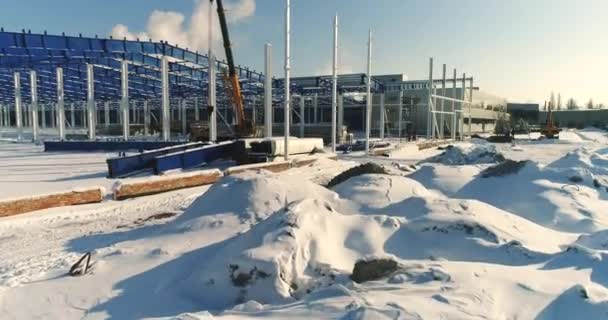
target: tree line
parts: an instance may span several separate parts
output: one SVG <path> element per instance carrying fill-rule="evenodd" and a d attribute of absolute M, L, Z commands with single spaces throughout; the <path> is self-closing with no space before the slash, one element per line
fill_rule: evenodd
<path fill-rule="evenodd" d="M 562 102 L 562 98 L 560 93 L 557 94 L 557 99 L 555 94 L 552 91 L 551 96 L 549 101 L 545 103 L 544 109 L 547 110 L 549 106 L 554 106 L 552 110 L 570 110 L 593 109 L 606 109 L 606 105 L 602 103 L 594 103 L 592 98 L 586 103 L 582 106 L 578 104 L 574 98 L 569 98 L 566 102 L 564 106 Z"/>

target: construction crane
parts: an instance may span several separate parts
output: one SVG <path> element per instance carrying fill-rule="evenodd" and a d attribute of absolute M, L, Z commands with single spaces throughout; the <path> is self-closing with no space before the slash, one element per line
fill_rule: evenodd
<path fill-rule="evenodd" d="M 247 122 L 245 118 L 244 104 L 242 98 L 240 84 L 234 60 L 225 12 L 222 0 L 217 0 L 217 9 L 225 51 L 228 68 L 228 75 L 224 77 L 227 82 L 229 99 L 231 100 L 236 116 L 236 134 L 241 137 L 251 135 L 253 130 L 251 123 Z M 214 0 L 210 0 L 212 4 Z"/>
<path fill-rule="evenodd" d="M 551 101 L 548 105 L 547 123 L 546 123 L 545 127 L 541 129 L 541 135 L 547 138 L 548 139 L 557 139 L 559 138 L 559 134 L 561 130 L 556 126 L 554 125 L 553 118 L 552 109 L 552 105 Z"/>

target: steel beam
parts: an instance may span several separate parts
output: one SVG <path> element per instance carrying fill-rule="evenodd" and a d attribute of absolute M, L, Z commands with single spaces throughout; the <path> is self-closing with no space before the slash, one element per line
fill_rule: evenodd
<path fill-rule="evenodd" d="M 64 84 L 64 75 L 62 66 L 56 69 L 57 73 L 57 94 L 56 117 L 56 122 L 59 134 L 60 140 L 65 140 L 65 107 Z"/>
<path fill-rule="evenodd" d="M 291 112 L 290 105 L 291 102 L 290 93 L 291 60 L 290 35 L 291 30 L 290 19 L 291 10 L 290 5 L 290 0 L 286 0 L 285 39 L 285 75 L 284 79 L 285 85 L 284 117 L 284 159 L 287 161 L 289 158 L 289 147 L 290 125 Z"/>
<path fill-rule="evenodd" d="M 271 138 L 273 135 L 272 131 L 273 121 L 272 81 L 272 48 L 271 44 L 265 44 L 265 70 L 264 93 L 264 113 L 265 135 L 266 138 Z"/>
<path fill-rule="evenodd" d="M 121 102 L 122 122 L 123 140 L 128 142 L 130 131 L 129 133 L 130 127 L 129 88 L 129 81 L 128 62 L 124 59 L 121 63 Z"/>
<path fill-rule="evenodd" d="M 31 70 L 30 73 L 30 83 L 31 99 L 31 103 L 32 135 L 32 139 L 34 142 L 38 141 L 39 132 L 38 127 L 38 91 L 37 74 L 35 70 Z"/>
<path fill-rule="evenodd" d="M 169 62 L 167 56 L 163 56 L 162 59 L 162 110 L 162 134 L 163 140 L 167 142 L 170 141 L 171 136 L 170 131 L 170 112 L 169 79 L 169 73 L 168 75 L 169 67 Z"/>
<path fill-rule="evenodd" d="M 367 71 L 367 79 L 366 93 L 367 97 L 366 110 L 366 114 L 365 151 L 366 155 L 370 153 L 370 137 L 371 127 L 372 105 L 372 99 L 373 99 L 371 91 L 372 75 L 372 30 L 369 31 L 368 48 Z"/>

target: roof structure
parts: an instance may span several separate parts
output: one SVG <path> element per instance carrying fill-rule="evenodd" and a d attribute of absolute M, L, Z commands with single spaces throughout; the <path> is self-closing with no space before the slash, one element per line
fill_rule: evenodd
<path fill-rule="evenodd" d="M 63 68 L 65 102 L 85 101 L 87 93 L 87 65 L 93 65 L 94 75 L 95 101 L 115 101 L 121 99 L 121 65 L 124 60 L 128 63 L 129 96 L 133 99 L 160 98 L 162 94 L 161 58 L 165 55 L 169 60 L 169 94 L 172 98 L 187 97 L 207 97 L 209 60 L 207 55 L 203 54 L 163 42 L 141 41 L 132 41 L 124 39 L 75 37 L 73 36 L 8 32 L 0 29 L 0 103 L 14 103 L 15 75 L 17 71 L 21 84 L 21 95 L 25 103 L 30 101 L 30 71 L 36 71 L 39 99 L 41 103 L 57 101 L 57 67 Z M 292 94 L 305 95 L 330 93 L 332 80 L 329 76 L 304 78 L 294 78 L 291 88 Z M 248 68 L 238 66 L 237 69 L 245 101 L 263 94 L 264 75 Z M 339 92 L 361 92 L 365 84 L 365 74 L 341 75 L 339 81 Z M 226 104 L 228 100 L 222 75 L 217 80 L 218 92 L 218 105 Z M 273 95 L 276 100 L 282 99 L 284 93 L 283 80 L 273 81 Z M 228 68 L 224 61 L 216 61 L 218 73 Z M 382 85 L 379 81 L 373 80 L 373 92 L 382 91 Z"/>

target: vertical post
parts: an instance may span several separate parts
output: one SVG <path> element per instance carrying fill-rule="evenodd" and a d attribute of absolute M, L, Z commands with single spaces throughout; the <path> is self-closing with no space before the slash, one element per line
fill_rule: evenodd
<path fill-rule="evenodd" d="M 208 20 L 209 24 L 208 31 L 208 49 L 209 47 L 208 56 L 208 65 L 209 63 L 208 75 L 209 79 L 208 84 L 208 106 L 209 140 L 214 143 L 217 139 L 217 119 L 216 96 L 216 72 L 215 57 L 213 51 L 213 27 L 214 23 L 213 14 L 213 2 L 210 0 L 209 5 Z"/>
<path fill-rule="evenodd" d="M 56 111 L 57 115 L 56 119 L 59 132 L 60 141 L 65 139 L 65 107 L 64 84 L 64 76 L 62 67 L 58 67 L 56 71 L 57 71 L 57 104 Z"/>
<path fill-rule="evenodd" d="M 464 140 L 465 135 L 464 128 L 464 118 L 465 102 L 461 103 L 461 114 L 460 112 L 461 118 L 461 134 L 462 138 L 460 139 Z M 463 73 L 462 84 L 462 100 L 465 101 L 466 99 L 466 73 Z"/>
<path fill-rule="evenodd" d="M 71 128 L 75 128 L 76 127 L 75 122 L 75 106 L 73 102 L 71 103 L 70 104 L 70 126 Z"/>
<path fill-rule="evenodd" d="M 379 137 L 382 139 L 386 138 L 385 137 L 385 94 L 381 92 L 380 97 L 380 113 L 379 122 L 380 126 L 379 131 Z"/>
<path fill-rule="evenodd" d="M 338 19 L 338 15 L 336 15 L 334 21 L 334 39 L 333 62 L 333 72 L 332 95 L 331 119 L 332 123 L 331 144 L 332 153 L 336 151 L 336 129 L 337 122 L 336 124 L 338 97 L 337 98 L 338 70 L 338 32 L 339 28 Z"/>
<path fill-rule="evenodd" d="M 272 88 L 272 48 L 271 44 L 265 44 L 265 66 L 264 99 L 264 106 L 265 104 L 264 112 L 265 134 L 265 138 L 271 138 L 273 134 L 272 132 L 273 120 Z"/>
<path fill-rule="evenodd" d="M 432 119 L 433 115 L 433 97 L 432 99 L 433 91 L 433 59 L 431 56 L 429 66 L 429 76 L 428 91 L 427 114 L 427 139 L 432 139 L 433 137 L 433 123 Z"/>
<path fill-rule="evenodd" d="M 128 63 L 125 59 L 121 63 L 121 103 L 123 134 L 123 138 L 125 142 L 129 140 L 130 121 L 129 98 L 128 80 L 129 82 L 128 69 Z"/>
<path fill-rule="evenodd" d="M 187 135 L 187 106 L 185 98 L 181 98 L 180 101 L 180 110 L 181 127 L 182 135 L 185 136 Z"/>
<path fill-rule="evenodd" d="M 469 107 L 468 105 L 469 113 L 469 137 L 472 137 L 472 114 L 471 110 L 473 101 L 473 86 L 474 80 L 473 82 L 473 77 L 470 78 L 469 97 Z"/>
<path fill-rule="evenodd" d="M 20 72 L 14 72 L 14 86 L 15 92 L 14 90 L 15 102 L 15 115 L 18 138 L 18 142 L 22 140 L 22 117 L 21 119 L 22 114 L 21 110 L 22 106 L 21 89 Z"/>
<path fill-rule="evenodd" d="M 440 122 L 439 126 L 440 135 L 440 139 L 445 139 L 444 131 L 444 127 L 445 117 L 443 112 L 445 111 L 444 104 L 445 106 L 445 100 L 441 98 L 440 107 L 441 105 L 440 110 L 441 111 L 440 116 Z M 446 64 L 443 64 L 442 81 L 442 96 L 446 97 Z"/>
<path fill-rule="evenodd" d="M 105 127 L 108 127 L 110 124 L 110 103 L 111 102 L 108 101 L 104 102 L 104 123 Z"/>
<path fill-rule="evenodd" d="M 2 104 L 0 104 L 0 125 L 1 127 L 5 127 L 5 120 L 4 109 L 4 105 Z"/>
<path fill-rule="evenodd" d="M 398 114 L 398 119 L 399 117 L 398 124 L 398 132 L 399 138 L 401 141 L 403 126 L 403 103 L 404 93 L 402 88 L 399 93 L 399 97 L 398 106 L 399 107 Z"/>
<path fill-rule="evenodd" d="M 198 97 L 195 97 L 194 100 L 194 119 L 195 121 L 199 121 L 200 119 L 199 102 L 199 101 Z"/>
<path fill-rule="evenodd" d="M 257 125 L 257 114 L 256 109 L 257 101 L 257 97 L 254 95 L 252 98 L 252 126 L 255 128 Z"/>
<path fill-rule="evenodd" d="M 290 0 L 286 0 L 285 34 L 285 90 L 284 113 L 284 159 L 287 160 L 289 159 L 289 147 L 290 125 L 291 112 L 290 107 L 291 98 L 290 97 L 290 73 L 291 69 L 290 42 Z"/>
<path fill-rule="evenodd" d="M 451 139 L 456 142 L 457 121 L 456 102 L 452 100 L 452 104 L 451 109 L 452 113 Z M 457 84 L 456 86 L 457 80 L 457 71 L 458 70 L 454 69 L 453 74 L 453 78 L 452 95 L 451 95 L 453 99 L 457 99 L 456 90 Z"/>
<path fill-rule="evenodd" d="M 145 99 L 143 103 L 144 123 L 144 135 L 147 136 L 149 135 L 150 117 L 150 111 L 147 98 Z"/>
<path fill-rule="evenodd" d="M 315 93 L 313 99 L 313 124 L 318 124 L 318 95 L 319 94 Z"/>
<path fill-rule="evenodd" d="M 94 66 L 91 64 L 87 64 L 87 106 L 88 138 L 92 141 L 96 139 L 96 114 L 94 96 Z"/>
<path fill-rule="evenodd" d="M 42 128 L 46 128 L 47 127 L 46 116 L 46 104 L 43 104 L 39 107 L 41 107 L 41 126 Z"/>
<path fill-rule="evenodd" d="M 33 138 L 31 139 L 35 142 L 38 141 L 38 98 L 37 77 L 37 73 L 33 69 L 30 73 L 30 78 L 31 100 L 31 110 L 32 132 Z"/>
<path fill-rule="evenodd" d="M 368 48 L 367 75 L 367 85 L 366 89 L 367 91 L 366 118 L 365 151 L 366 154 L 369 154 L 370 150 L 370 136 L 371 126 L 372 104 L 372 100 L 371 85 L 372 81 L 371 77 L 372 69 L 372 30 L 369 31 Z"/>
<path fill-rule="evenodd" d="M 340 94 L 338 98 L 338 118 L 337 122 L 338 132 L 339 141 L 342 141 L 344 137 L 343 138 L 342 132 L 343 134 L 343 129 L 344 109 L 344 98 L 342 94 Z"/>
<path fill-rule="evenodd" d="M 305 119 L 304 114 L 305 116 L 305 98 L 304 96 L 300 96 L 299 103 L 300 123 L 300 135 L 299 133 L 300 138 L 304 138 L 305 134 Z"/>
<path fill-rule="evenodd" d="M 161 64 L 162 82 L 162 126 L 163 132 L 162 136 L 164 141 L 170 141 L 170 119 L 169 82 L 169 78 L 168 74 L 169 64 L 168 57 L 163 55 Z"/>

